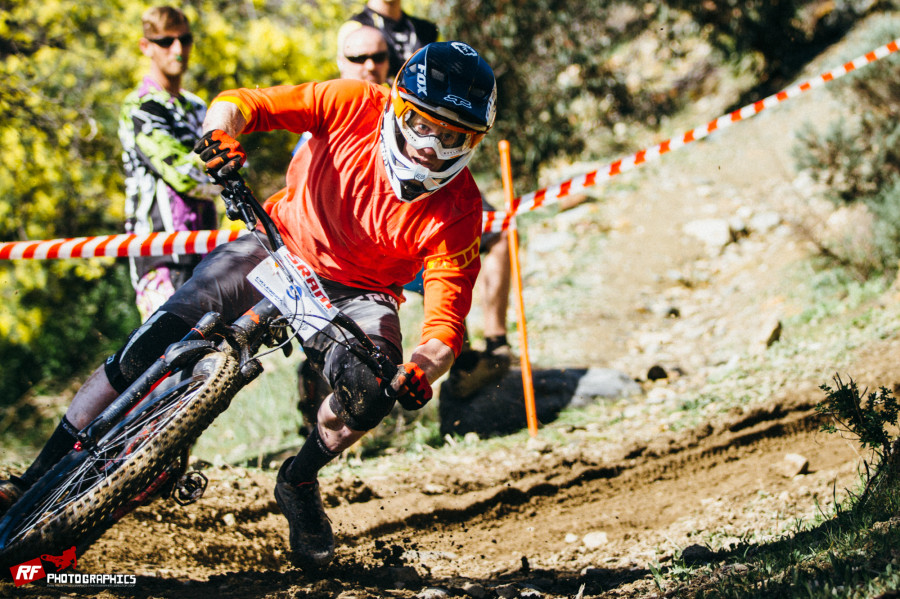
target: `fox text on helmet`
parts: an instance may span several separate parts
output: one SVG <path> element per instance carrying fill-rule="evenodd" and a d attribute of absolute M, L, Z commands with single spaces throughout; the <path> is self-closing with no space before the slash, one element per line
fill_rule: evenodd
<path fill-rule="evenodd" d="M 437 42 L 422 48 L 409 59 L 395 79 L 382 123 L 381 151 L 387 173 L 397 198 L 407 202 L 423 199 L 448 183 L 467 166 L 475 148 L 492 125 L 495 117 L 496 83 L 492 70 L 472 47 L 460 42 Z"/>

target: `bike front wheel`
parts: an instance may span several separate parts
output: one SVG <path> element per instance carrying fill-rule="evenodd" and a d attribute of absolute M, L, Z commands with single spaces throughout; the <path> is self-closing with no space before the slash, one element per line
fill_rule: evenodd
<path fill-rule="evenodd" d="M 73 450 L 23 496 L 0 522 L 0 564 L 4 569 L 46 554 L 58 554 L 74 545 L 82 553 L 125 513 L 131 501 L 159 482 L 167 471 L 226 407 L 242 385 L 238 362 L 231 353 L 217 351 L 206 355 L 190 366 L 171 373 L 100 439 L 92 447 Z"/>

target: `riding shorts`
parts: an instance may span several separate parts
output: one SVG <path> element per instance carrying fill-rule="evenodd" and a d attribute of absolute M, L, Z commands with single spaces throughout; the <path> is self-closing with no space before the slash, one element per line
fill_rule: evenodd
<path fill-rule="evenodd" d="M 247 274 L 269 255 L 255 235 L 248 235 L 215 248 L 195 267 L 193 275 L 144 325 L 133 331 L 125 346 L 106 361 L 106 374 L 113 387 L 121 393 L 163 353 L 168 345 L 181 339 L 193 323 L 211 310 L 220 313 L 227 322 L 233 321 L 262 299 L 262 295 L 246 278 Z M 322 374 L 334 392 L 329 405 L 350 429 L 362 431 L 372 429 L 391 411 L 394 401 L 384 393 L 385 382 L 377 379 L 371 371 L 347 346 L 359 345 L 357 341 L 330 323 L 321 331 L 301 344 L 312 366 Z M 395 364 L 402 361 L 402 342 L 397 301 L 388 294 L 347 286 L 321 278 L 322 285 L 332 304 L 352 319 Z"/>

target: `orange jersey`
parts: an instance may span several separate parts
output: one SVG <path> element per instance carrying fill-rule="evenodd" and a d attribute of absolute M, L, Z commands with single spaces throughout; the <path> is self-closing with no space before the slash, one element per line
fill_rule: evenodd
<path fill-rule="evenodd" d="M 286 188 L 268 200 L 265 207 L 275 221 L 289 249 L 310 264 L 319 276 L 348 286 L 388 293 L 402 300 L 401 286 L 413 279 L 424 263 L 425 309 L 422 342 L 436 337 L 459 354 L 462 346 L 465 317 L 471 306 L 473 285 L 480 267 L 481 195 L 467 168 L 448 184 L 420 202 L 406 203 L 396 198 L 386 174 L 379 143 L 381 121 L 389 90 L 385 87 L 354 80 L 335 80 L 261 89 L 244 89 L 222 92 L 213 102 L 228 101 L 237 105 L 247 121 L 243 133 L 284 129 L 300 134 L 307 131 L 313 136 L 293 157 L 286 176 Z"/>

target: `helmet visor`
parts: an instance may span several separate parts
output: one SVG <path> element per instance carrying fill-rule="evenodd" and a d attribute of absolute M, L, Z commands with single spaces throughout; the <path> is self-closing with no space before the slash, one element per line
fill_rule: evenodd
<path fill-rule="evenodd" d="M 442 120 L 437 119 L 418 109 L 410 103 L 406 103 L 396 121 L 405 140 L 416 149 L 432 148 L 435 152 L 437 157 L 443 160 L 457 158 L 471 151 L 484 135 L 454 125 Z"/>

